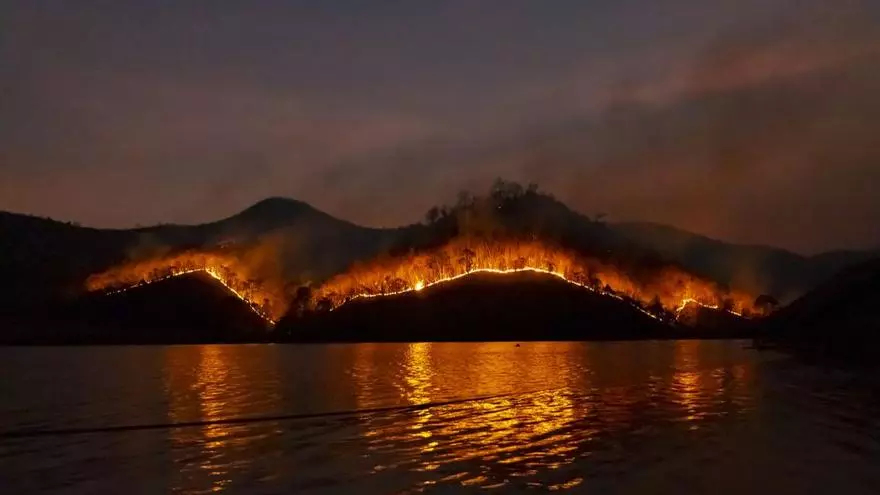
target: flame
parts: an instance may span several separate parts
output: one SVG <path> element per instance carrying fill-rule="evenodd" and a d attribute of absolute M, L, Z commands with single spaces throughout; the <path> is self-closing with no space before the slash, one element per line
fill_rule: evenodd
<path fill-rule="evenodd" d="M 678 316 L 690 305 L 696 305 L 705 308 L 717 310 L 722 310 L 722 307 L 716 304 L 708 304 L 687 296 L 686 298 L 682 299 L 679 305 L 675 310 L 675 314 Z M 745 314 L 734 309 L 728 308 L 724 310 L 736 316 L 743 317 Z"/>
<path fill-rule="evenodd" d="M 287 302 L 278 282 L 267 282 L 251 276 L 252 270 L 231 253 L 196 251 L 188 251 L 174 255 L 130 262 L 91 276 L 86 280 L 86 288 L 90 291 L 105 291 L 109 294 L 116 294 L 172 278 L 195 273 L 205 273 L 217 281 L 229 292 L 247 304 L 249 308 L 272 325 L 287 310 Z"/>
<path fill-rule="evenodd" d="M 652 316 L 657 313 L 644 310 L 659 303 L 665 311 L 677 315 L 690 303 L 709 308 L 726 310 L 739 316 L 751 308 L 753 298 L 748 294 L 725 290 L 713 282 L 696 277 L 674 267 L 626 270 L 596 259 L 580 256 L 572 252 L 536 241 L 506 241 L 466 238 L 461 238 L 430 252 L 392 258 L 381 258 L 366 264 L 357 265 L 347 272 L 330 279 L 312 292 L 312 305 L 325 301 L 333 309 L 355 299 L 388 296 L 410 292 L 453 281 L 474 273 L 499 273 L 535 272 L 553 276 L 574 285 L 604 295 L 633 303 L 635 307 Z"/>
<path fill-rule="evenodd" d="M 312 291 L 310 301 L 311 308 L 323 305 L 332 310 L 354 299 L 387 296 L 422 290 L 476 273 L 502 274 L 528 272 L 550 275 L 576 286 L 632 304 L 634 308 L 654 318 L 661 318 L 661 311 L 677 317 L 690 305 L 728 311 L 739 316 L 754 310 L 751 296 L 744 293 L 726 290 L 714 283 L 694 276 L 674 267 L 622 267 L 533 240 L 525 241 L 474 238 L 458 238 L 435 250 L 396 257 L 382 257 L 363 264 L 357 264 L 348 271 L 330 279 Z M 285 283 L 277 275 L 266 279 L 257 277 L 254 269 L 234 253 L 222 251 L 187 251 L 173 255 L 129 262 L 89 277 L 86 283 L 87 290 L 117 293 L 191 273 L 204 272 L 216 280 L 268 322 L 274 324 L 286 311 L 291 301 L 285 290 Z"/>

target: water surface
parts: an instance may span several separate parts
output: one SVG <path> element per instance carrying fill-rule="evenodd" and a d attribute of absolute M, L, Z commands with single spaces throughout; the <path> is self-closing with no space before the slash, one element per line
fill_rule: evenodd
<path fill-rule="evenodd" d="M 460 344 L 246 345 L 144 347 L 0 348 L 0 424 L 5 432 L 61 430 L 58 434 L 0 439 L 0 485 L 5 493 L 187 493 L 230 492 L 400 493 L 461 491 L 565 490 L 604 493 L 875 493 L 880 483 L 880 428 L 876 378 L 808 366 L 791 359 L 745 348 L 744 341 L 682 341 L 610 343 L 472 343 Z M 98 431 L 115 426 L 156 426 L 125 431 Z M 95 429 L 91 433 L 61 434 L 68 429 Z M 225 424 L 231 418 L 244 419 L 243 423 Z"/>

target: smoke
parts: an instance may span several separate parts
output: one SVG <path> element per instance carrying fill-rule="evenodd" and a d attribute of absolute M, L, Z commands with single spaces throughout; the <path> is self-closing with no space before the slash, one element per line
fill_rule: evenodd
<path fill-rule="evenodd" d="M 524 183 L 535 181 L 583 214 L 607 212 L 613 220 L 647 220 L 675 225 L 713 237 L 748 244 L 777 245 L 808 253 L 839 247 L 867 247 L 880 245 L 880 235 L 872 227 L 880 216 L 880 206 L 870 185 L 880 181 L 880 149 L 874 143 L 873 121 L 880 112 L 880 36 L 875 27 L 879 8 L 867 2 L 844 2 L 831 8 L 816 1 L 756 23 L 735 23 L 691 58 L 651 70 L 608 73 L 604 86 L 591 85 L 589 94 L 574 84 L 565 85 L 567 93 L 548 83 L 558 108 L 536 110 L 528 126 L 512 123 L 489 129 L 461 124 L 461 132 L 440 132 L 365 156 L 352 157 L 326 169 L 314 183 L 317 189 L 330 191 L 320 201 L 336 214 L 384 227 L 414 221 L 441 198 L 453 196 L 457 190 L 481 188 L 499 175 Z"/>
<path fill-rule="evenodd" d="M 603 111 L 545 127 L 544 131 L 518 136 L 496 155 L 529 180 L 536 180 L 581 212 L 607 211 L 616 219 L 638 219 L 669 223 L 715 237 L 746 243 L 782 245 L 809 252 L 836 246 L 880 245 L 880 236 L 866 237 L 866 230 L 880 218 L 880 205 L 868 184 L 880 182 L 880 148 L 874 144 L 873 120 L 880 110 L 880 33 L 875 29 L 878 7 L 851 1 L 833 9 L 810 9 L 752 26 L 740 26 L 716 39 L 691 65 L 654 80 L 628 84 L 627 92 L 611 93 Z"/>
<path fill-rule="evenodd" d="M 126 257 L 129 261 L 133 261 L 165 256 L 172 251 L 172 246 L 164 239 L 159 235 L 150 231 L 142 231 L 137 233 L 136 242 L 126 249 Z"/>
<path fill-rule="evenodd" d="M 537 182 L 583 213 L 608 212 L 613 219 L 641 219 L 668 223 L 731 241 L 776 244 L 800 251 L 880 244 L 875 226 L 880 210 L 872 186 L 878 180 L 874 127 L 880 83 L 877 2 L 846 0 L 700 2 L 683 0 L 634 6 L 626 2 L 609 2 L 601 8 L 581 2 L 557 9 L 481 7 L 465 14 L 436 15 L 412 6 L 419 21 L 405 24 L 366 8 L 374 22 L 355 22 L 330 10 L 317 17 L 219 14 L 198 52 L 177 49 L 192 38 L 190 13 L 169 9 L 158 29 L 138 23 L 132 6 L 93 10 L 15 6 L 4 19 L 15 20 L 0 35 L 11 50 L 0 50 L 10 74 L 1 83 L 11 102 L 2 119 L 6 146 L 0 152 L 0 207 L 72 219 L 98 226 L 170 221 L 193 223 L 210 220 L 268 196 L 283 195 L 303 199 L 339 217 L 373 226 L 396 226 L 417 221 L 425 210 L 461 189 L 481 188 L 499 175 L 522 183 Z"/>

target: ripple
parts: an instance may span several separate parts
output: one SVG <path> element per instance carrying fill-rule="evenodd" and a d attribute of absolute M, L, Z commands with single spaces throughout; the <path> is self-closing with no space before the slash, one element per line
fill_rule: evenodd
<path fill-rule="evenodd" d="M 148 492 L 206 493 L 221 492 L 412 493 L 453 490 L 513 490 L 680 493 L 682 487 L 709 493 L 777 492 L 818 492 L 867 493 L 880 483 L 880 433 L 876 380 L 807 367 L 797 362 L 770 360 L 733 342 L 687 342 L 587 343 L 533 343 L 518 348 L 506 343 L 327 346 L 222 346 L 128 349 L 118 357 L 113 349 L 87 350 L 77 359 L 25 351 L 24 356 L 0 361 L 9 377 L 11 361 L 23 384 L 0 382 L 6 402 L 0 404 L 0 415 L 12 429 L 29 425 L 101 428 L 111 424 L 167 424 L 193 422 L 189 428 L 162 428 L 58 437 L 8 438 L 0 443 L 0 478 L 10 481 L 9 492 L 104 493 L 133 482 Z M 27 367 L 42 360 L 57 362 L 72 386 L 52 394 L 53 377 Z M 263 421 L 223 422 L 229 418 L 258 417 Z"/>

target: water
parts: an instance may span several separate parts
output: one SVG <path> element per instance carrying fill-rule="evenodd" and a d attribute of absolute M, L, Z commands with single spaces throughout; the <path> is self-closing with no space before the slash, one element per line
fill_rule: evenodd
<path fill-rule="evenodd" d="M 877 378 L 807 366 L 792 359 L 748 349 L 738 341 L 679 341 L 675 342 L 592 343 L 381 344 L 306 346 L 252 345 L 0 349 L 0 429 L 6 432 L 152 425 L 156 428 L 12 438 L 0 437 L 0 490 L 4 493 L 291 493 L 400 493 L 464 491 L 565 490 L 604 493 L 876 493 L 880 483 L 880 433 Z M 222 419 L 293 416 L 227 425 Z M 172 427 L 185 422 L 200 422 L 196 426 Z"/>

